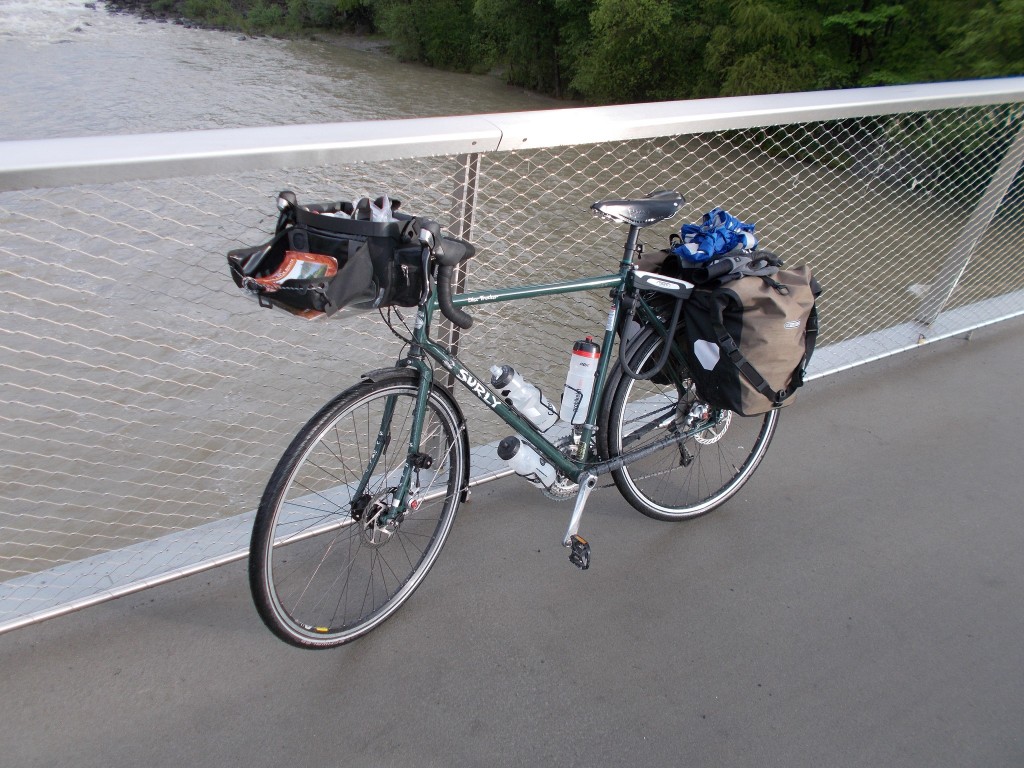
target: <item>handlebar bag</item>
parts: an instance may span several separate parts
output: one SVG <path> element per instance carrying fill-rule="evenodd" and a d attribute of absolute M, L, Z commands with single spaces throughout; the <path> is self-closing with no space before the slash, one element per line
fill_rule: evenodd
<path fill-rule="evenodd" d="M 685 322 L 685 337 L 682 341 L 682 350 L 700 397 L 714 407 L 730 410 L 745 416 L 757 415 L 791 403 L 796 390 L 803 384 L 804 372 L 813 352 L 818 329 L 816 303 L 821 290 L 808 265 L 801 265 L 792 269 L 783 269 L 771 276 L 745 276 L 714 288 L 695 288 L 682 308 Z"/>
<path fill-rule="evenodd" d="M 417 222 L 414 217 L 396 213 L 393 221 L 381 222 L 351 219 L 352 205 L 348 203 L 328 203 L 305 206 L 291 205 L 280 213 L 275 237 L 259 246 L 233 250 L 227 255 L 230 272 L 236 285 L 259 302 L 261 306 L 279 308 L 300 316 L 310 318 L 333 315 L 342 309 L 363 311 L 390 306 L 416 306 L 427 293 L 429 253 L 419 244 Z"/>

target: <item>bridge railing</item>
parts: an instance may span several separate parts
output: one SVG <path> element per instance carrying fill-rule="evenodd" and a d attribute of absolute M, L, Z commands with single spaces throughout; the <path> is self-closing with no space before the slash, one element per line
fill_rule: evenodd
<path fill-rule="evenodd" d="M 261 241 L 274 226 L 276 193 L 285 188 L 312 202 L 386 193 L 403 201 L 403 210 L 434 217 L 481 248 L 462 278 L 473 289 L 586 275 L 615 265 L 625 233 L 590 216 L 590 202 L 672 188 L 687 195 L 684 216 L 643 232 L 647 250 L 663 248 L 677 226 L 718 205 L 757 225 L 762 245 L 792 263 L 811 262 L 826 290 L 821 302 L 822 335 L 811 373 L 820 376 L 1024 313 L 1024 276 L 1016 264 L 1024 253 L 1024 78 L 944 84 L 461 117 L 0 143 L 0 632 L 242 557 L 253 510 L 276 459 L 306 417 L 369 368 L 391 363 L 402 348 L 375 314 L 319 324 L 260 309 L 236 291 L 226 271 L 225 251 Z M 559 392 L 573 340 L 602 329 L 609 296 L 600 292 L 475 308 L 476 325 L 460 339 L 462 357 L 477 372 L 498 361 L 516 364 L 547 392 Z M 504 427 L 466 400 L 478 482 L 504 471 L 488 445 L 504 436 Z"/>

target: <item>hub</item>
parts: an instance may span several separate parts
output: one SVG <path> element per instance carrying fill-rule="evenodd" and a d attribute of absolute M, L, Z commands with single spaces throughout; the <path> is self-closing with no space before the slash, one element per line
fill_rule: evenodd
<path fill-rule="evenodd" d="M 389 488 L 369 499 L 362 513 L 361 518 L 356 518 L 361 524 L 361 530 L 364 543 L 372 547 L 380 547 L 387 543 L 399 528 L 399 523 L 397 519 L 387 517 L 396 488 Z"/>

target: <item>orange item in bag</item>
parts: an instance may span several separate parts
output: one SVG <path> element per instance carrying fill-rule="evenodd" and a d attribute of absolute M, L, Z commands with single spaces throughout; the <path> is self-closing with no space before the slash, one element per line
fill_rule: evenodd
<path fill-rule="evenodd" d="M 326 255 L 287 250 L 279 267 L 274 273 L 253 280 L 268 292 L 273 292 L 279 289 L 284 282 L 290 280 L 314 280 L 319 279 L 326 280 L 337 274 L 337 263 L 335 259 Z"/>

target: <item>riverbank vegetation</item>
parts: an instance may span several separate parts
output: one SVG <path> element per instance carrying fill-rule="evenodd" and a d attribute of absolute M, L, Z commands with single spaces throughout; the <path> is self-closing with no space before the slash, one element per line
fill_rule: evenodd
<path fill-rule="evenodd" d="M 187 22 L 260 34 L 292 36 L 319 30 L 384 36 L 397 58 L 452 70 L 500 73 L 508 83 L 553 96 L 581 99 L 591 103 L 619 103 L 813 90 L 1024 74 L 1024 0 L 650 0 L 110 0 L 107 6 Z"/>

